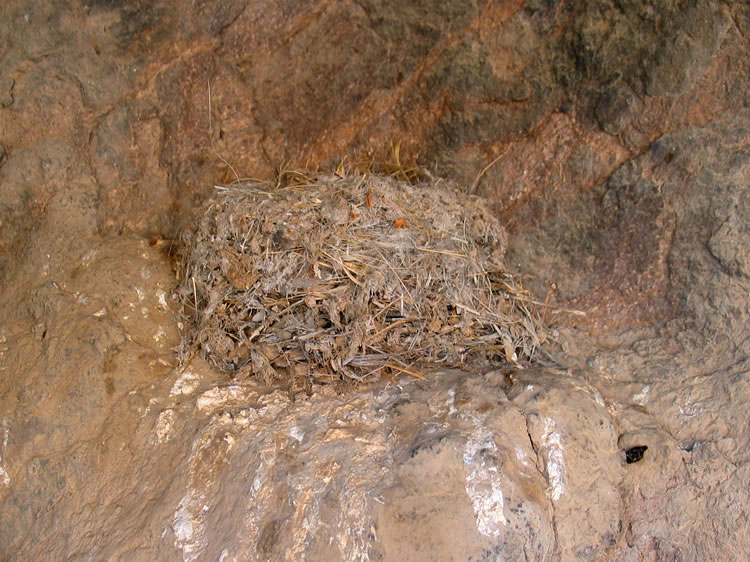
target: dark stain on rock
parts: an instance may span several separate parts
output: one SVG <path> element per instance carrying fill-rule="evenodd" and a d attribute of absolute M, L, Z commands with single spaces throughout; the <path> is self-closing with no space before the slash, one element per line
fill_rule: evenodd
<path fill-rule="evenodd" d="M 279 539 L 279 534 L 284 521 L 277 519 L 265 524 L 261 532 L 258 542 L 258 550 L 266 555 L 271 552 Z"/>
<path fill-rule="evenodd" d="M 642 446 L 636 446 L 629 448 L 625 450 L 626 458 L 626 464 L 632 464 L 638 462 L 642 460 L 645 452 L 648 448 L 648 447 L 644 445 Z"/>

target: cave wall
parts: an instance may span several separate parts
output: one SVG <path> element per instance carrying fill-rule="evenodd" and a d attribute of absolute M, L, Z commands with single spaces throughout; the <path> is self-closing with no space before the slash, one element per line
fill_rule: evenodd
<path fill-rule="evenodd" d="M 485 196 L 510 233 L 507 267 L 527 275 L 525 282 L 537 298 L 551 305 L 547 319 L 559 333 L 558 361 L 588 370 L 584 378 L 603 392 L 623 446 L 650 440 L 652 480 L 631 472 L 620 484 L 625 528 L 613 539 L 623 556 L 714 556 L 726 544 L 740 552 L 750 543 L 731 493 L 746 486 L 748 427 L 742 415 L 750 340 L 750 202 L 747 188 L 750 175 L 750 6 L 740 1 L 519 0 L 491 2 L 275 1 L 11 1 L 0 6 L 0 389 L 4 442 L 0 455 L 0 493 L 9 525 L 0 552 L 42 553 L 30 545 L 29 530 L 53 542 L 65 510 L 76 511 L 77 533 L 103 533 L 128 517 L 115 509 L 140 486 L 150 501 L 178 502 L 180 496 L 165 478 L 188 455 L 172 440 L 167 469 L 139 448 L 130 459 L 142 472 L 117 472 L 122 459 L 110 451 L 124 436 L 116 421 L 149 412 L 149 394 L 172 384 L 152 379 L 170 374 L 177 335 L 157 294 L 168 294 L 171 276 L 160 239 L 170 239 L 191 224 L 193 212 L 217 184 L 247 177 L 266 179 L 292 168 L 353 169 L 377 162 L 393 169 L 419 166 Z M 101 454 L 110 473 L 86 487 L 80 466 L 95 467 Z M 88 505 L 107 504 L 105 516 L 95 525 L 73 495 Z M 117 323 L 99 311 L 127 314 L 131 304 L 141 316 Z M 121 487 L 110 505 L 103 491 L 115 481 Z M 133 421 L 134 438 L 149 442 L 148 431 Z M 139 284 L 152 288 L 140 302 L 130 289 Z M 155 507 L 142 516 L 155 524 L 163 514 Z M 85 551 L 73 539 L 67 555 Z M 140 264 L 136 272 L 121 265 L 128 260 Z"/>
<path fill-rule="evenodd" d="M 557 215 L 666 133 L 704 124 L 746 106 L 747 7 L 743 3 L 658 1 L 636 4 L 600 0 L 589 2 L 425 2 L 394 4 L 382 2 L 89 2 L 9 3 L 4 6 L 1 50 L 3 157 L 3 247 L 22 252 L 32 232 L 48 224 L 79 236 L 108 231 L 170 234 L 189 220 L 189 210 L 217 184 L 241 177 L 267 178 L 288 167 L 334 167 L 341 162 L 391 161 L 397 148 L 400 163 L 417 163 L 487 195 L 511 232 L 518 232 Z"/>

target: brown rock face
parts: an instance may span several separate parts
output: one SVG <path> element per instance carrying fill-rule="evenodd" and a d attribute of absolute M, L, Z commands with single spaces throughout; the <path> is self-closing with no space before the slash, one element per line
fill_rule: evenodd
<path fill-rule="evenodd" d="M 512 0 L 493 2 L 279 1 L 10 1 L 0 9 L 0 559 L 310 559 L 614 559 L 743 559 L 749 550 L 747 401 L 750 346 L 750 7 L 743 1 Z M 230 381 L 201 362 L 178 368 L 173 350 L 179 339 L 171 295 L 176 281 L 168 259 L 171 239 L 194 222 L 193 210 L 220 184 L 243 178 L 271 179 L 293 168 L 334 169 L 350 171 L 370 167 L 409 175 L 417 166 L 484 196 L 510 235 L 506 264 L 522 275 L 553 330 L 543 356 L 550 365 L 502 373 L 434 373 L 425 381 L 367 388 L 343 397 L 324 391 L 297 402 L 245 379 Z"/>

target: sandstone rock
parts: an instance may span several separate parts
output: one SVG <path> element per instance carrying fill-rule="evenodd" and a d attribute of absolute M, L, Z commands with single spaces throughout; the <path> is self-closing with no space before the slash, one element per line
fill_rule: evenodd
<path fill-rule="evenodd" d="M 323 2 L 98 1 L 36 3 L 14 0 L 0 6 L 0 522 L 0 558 L 162 560 L 200 558 L 406 558 L 521 557 L 559 559 L 742 559 L 750 548 L 747 520 L 748 285 L 747 202 L 750 9 L 744 1 L 521 1 L 466 4 L 427 0 L 395 6 L 374 0 L 349 5 Z M 529 369 L 506 375 L 449 373 L 341 397 L 323 393 L 296 402 L 242 380 L 231 383 L 199 361 L 175 372 L 169 292 L 173 277 L 161 247 L 146 243 L 155 234 L 168 239 L 192 222 L 191 211 L 217 184 L 245 176 L 266 178 L 291 166 L 334 167 L 346 157 L 345 164 L 381 160 L 395 169 L 420 164 L 485 196 L 510 233 L 511 266 L 534 277 L 528 283 L 554 327 L 549 359 L 573 367 L 569 373 Z M 625 449 L 648 446 L 640 461 L 624 465 Z"/>

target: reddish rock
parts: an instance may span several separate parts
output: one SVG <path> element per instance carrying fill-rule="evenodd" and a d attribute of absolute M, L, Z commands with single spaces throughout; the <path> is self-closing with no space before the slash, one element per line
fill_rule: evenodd
<path fill-rule="evenodd" d="M 13 0 L 0 6 L 0 407 L 0 558 L 64 558 L 191 559 L 198 552 L 229 560 L 217 546 L 236 536 L 269 556 L 299 558 L 305 528 L 321 557 L 380 555 L 409 559 L 416 544 L 433 559 L 441 553 L 535 557 L 643 559 L 740 559 L 750 548 L 747 526 L 746 384 L 750 318 L 748 265 L 749 9 L 745 2 L 511 0 L 494 3 L 361 1 L 357 3 L 216 1 L 32 2 Z M 263 409 L 208 370 L 194 381 L 173 370 L 176 330 L 158 301 L 138 305 L 137 286 L 172 282 L 168 258 L 143 241 L 157 235 L 168 241 L 193 222 L 192 212 L 216 185 L 244 177 L 273 178 L 294 167 L 334 168 L 408 171 L 417 165 L 484 195 L 510 232 L 509 263 L 522 275 L 552 326 L 544 360 L 577 367 L 564 384 L 539 374 L 539 395 L 525 387 L 517 399 L 465 380 L 467 412 L 495 411 L 509 426 L 489 440 L 505 452 L 516 421 L 527 420 L 536 473 L 524 476 L 515 459 L 489 455 L 482 471 L 514 475 L 503 484 L 528 500 L 513 517 L 534 524 L 497 535 L 483 533 L 459 470 L 477 468 L 455 453 L 468 443 L 460 422 L 448 422 L 450 437 L 410 459 L 401 457 L 377 424 L 344 435 L 351 469 L 368 466 L 360 440 L 378 442 L 394 487 L 374 497 L 391 502 L 373 512 L 375 530 L 363 527 L 328 544 L 300 506 L 318 505 L 325 518 L 339 513 L 352 479 L 325 462 L 325 440 L 305 454 L 298 438 L 282 438 L 297 449 L 280 449 L 271 423 L 309 413 L 310 420 L 343 407 L 335 397 L 318 396 L 303 406 L 256 420 L 261 439 L 239 426 L 240 412 Z M 569 504 L 555 504 L 537 490 L 552 481 L 544 446 L 545 423 L 530 421 L 533 415 L 568 419 L 570 455 L 580 454 Z M 244 501 L 254 483 L 238 463 L 257 472 L 273 458 L 272 480 L 260 484 L 267 501 L 254 511 Z M 566 405 L 579 392 L 564 385 L 598 388 L 605 403 L 588 399 L 578 418 Z M 453 524 L 469 529 L 465 545 L 445 540 Z M 445 397 L 431 386 L 418 390 L 419 401 L 438 402 Z M 625 449 L 648 446 L 641 460 L 624 465 Z M 550 516 L 551 509 L 586 518 L 584 526 Z M 215 506 L 243 516 L 232 524 L 218 516 Z M 449 513 L 431 493 L 455 498 Z M 306 454 L 321 461 L 316 471 L 301 463 Z M 166 340 L 154 341 L 156 324 L 164 328 Z M 420 416 L 407 417 L 416 437 Z"/>

